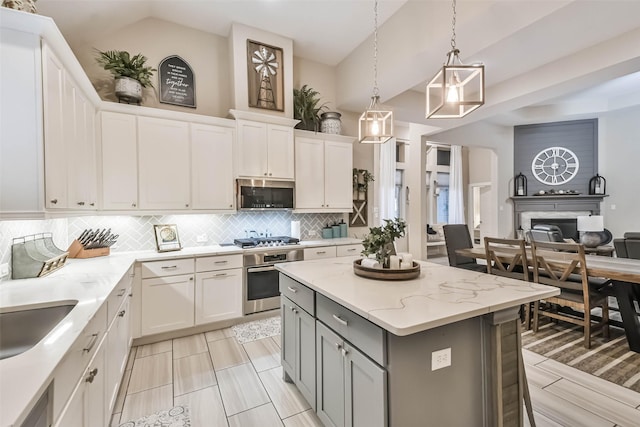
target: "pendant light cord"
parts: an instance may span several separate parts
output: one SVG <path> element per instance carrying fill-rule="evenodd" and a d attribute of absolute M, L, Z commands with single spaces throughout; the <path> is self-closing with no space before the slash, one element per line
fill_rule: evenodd
<path fill-rule="evenodd" d="M 377 58 L 378 48 L 377 43 L 378 21 L 378 1 L 376 0 L 374 2 L 374 64 L 373 68 L 374 76 L 374 81 L 373 94 L 375 97 L 379 96 L 379 92 L 377 78 Z"/>
<path fill-rule="evenodd" d="M 452 0 L 452 12 L 453 10 L 452 19 L 452 30 L 451 45 L 452 51 L 457 49 L 456 48 L 456 34 L 455 30 L 456 20 L 456 0 Z"/>

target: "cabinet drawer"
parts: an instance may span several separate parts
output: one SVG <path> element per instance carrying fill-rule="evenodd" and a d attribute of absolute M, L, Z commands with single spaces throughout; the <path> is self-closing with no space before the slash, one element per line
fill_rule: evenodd
<path fill-rule="evenodd" d="M 186 259 L 180 259 L 146 262 L 142 263 L 142 278 L 149 278 L 167 276 L 187 274 L 194 273 L 194 258 L 188 258 Z"/>
<path fill-rule="evenodd" d="M 132 291 L 132 285 L 134 273 L 132 264 L 129 270 L 125 273 L 107 299 L 107 325 L 111 324 L 115 315 L 124 301 Z"/>
<path fill-rule="evenodd" d="M 327 258 L 331 258 L 336 257 L 336 246 L 327 246 L 329 247 L 305 248 L 304 251 L 304 260 L 322 259 Z"/>
<path fill-rule="evenodd" d="M 243 259 L 241 254 L 237 254 L 235 255 L 226 255 L 203 257 L 196 258 L 195 263 L 196 272 L 202 272 L 219 270 L 224 269 L 241 268 L 243 265 Z"/>
<path fill-rule="evenodd" d="M 385 334 L 384 330 L 355 313 L 320 294 L 316 294 L 316 308 L 317 312 L 316 317 L 352 344 L 357 347 L 379 364 L 385 366 L 386 361 Z"/>
<path fill-rule="evenodd" d="M 315 315 L 314 304 L 314 291 L 306 286 L 296 281 L 281 273 L 279 274 L 279 286 L 281 294 L 289 299 L 310 314 Z"/>
<path fill-rule="evenodd" d="M 352 244 L 354 245 L 349 245 L 337 246 L 336 250 L 338 258 L 339 257 L 360 255 L 362 251 L 364 248 L 362 244 Z"/>

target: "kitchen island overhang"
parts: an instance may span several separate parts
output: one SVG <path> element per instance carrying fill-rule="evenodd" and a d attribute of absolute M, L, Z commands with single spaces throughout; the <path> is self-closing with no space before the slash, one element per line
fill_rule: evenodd
<path fill-rule="evenodd" d="M 518 311 L 520 305 L 557 295 L 558 288 L 454 268 L 421 261 L 421 277 L 407 281 L 382 281 L 363 278 L 353 274 L 353 258 L 317 260 L 277 265 L 277 269 L 288 279 L 280 282 L 302 285 L 313 291 L 315 304 L 311 314 L 316 323 L 316 356 L 317 398 L 311 404 L 325 424 L 336 418 L 326 386 L 340 381 L 320 369 L 329 355 L 323 344 L 326 334 L 336 332 L 335 337 L 345 340 L 335 345 L 363 354 L 381 371 L 383 379 L 370 384 L 369 388 L 382 387 L 384 409 L 374 420 L 367 418 L 368 425 L 391 426 L 412 426 L 447 425 L 488 426 L 499 425 L 499 420 L 509 425 L 522 425 L 523 367 L 521 360 Z M 345 314 L 364 318 L 380 329 L 380 356 L 371 355 L 366 341 L 358 341 L 342 324 L 346 319 Z M 344 410 L 346 417 L 371 416 L 359 408 L 357 396 L 347 396 Z M 285 377 L 297 384 L 295 376 L 285 368 Z M 346 395 L 355 389 L 352 384 L 344 387 Z M 283 307 L 292 295 L 284 292 Z M 343 382 L 350 382 L 346 373 L 341 377 Z M 283 346 L 286 336 L 283 324 Z"/>

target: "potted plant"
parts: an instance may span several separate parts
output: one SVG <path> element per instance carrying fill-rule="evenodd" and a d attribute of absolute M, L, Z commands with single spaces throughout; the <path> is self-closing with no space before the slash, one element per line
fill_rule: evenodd
<path fill-rule="evenodd" d="M 391 255 L 395 253 L 394 244 L 395 239 L 404 237 L 406 229 L 406 222 L 400 218 L 395 218 L 394 220 L 384 219 L 385 224 L 380 227 L 371 227 L 369 233 L 363 241 L 364 250 L 360 253 L 367 257 L 374 254 L 376 259 L 384 268 L 389 268 L 389 259 Z"/>
<path fill-rule="evenodd" d="M 126 51 L 98 51 L 98 56 L 95 60 L 106 70 L 115 76 L 115 93 L 119 100 L 124 100 L 127 102 L 134 102 L 139 103 L 142 98 L 142 88 L 153 87 L 151 79 L 156 69 L 145 65 L 147 58 L 141 54 L 132 56 Z"/>
<path fill-rule="evenodd" d="M 19 10 L 31 13 L 37 13 L 37 9 L 35 4 L 37 0 L 2 0 L 2 6 L 8 8 L 12 9 Z"/>
<path fill-rule="evenodd" d="M 319 93 L 312 88 L 304 85 L 299 89 L 294 89 L 294 118 L 301 121 L 294 127 L 298 129 L 317 131 L 320 129 L 322 111 L 326 110 L 326 103 L 320 104 L 320 100 Z"/>
<path fill-rule="evenodd" d="M 365 196 L 364 199 L 366 199 L 366 195 L 368 190 L 368 183 L 374 181 L 374 177 L 372 173 L 365 169 L 361 169 L 353 168 L 353 189 L 355 196 L 355 200 L 362 200 L 360 197 L 361 192 Z"/>

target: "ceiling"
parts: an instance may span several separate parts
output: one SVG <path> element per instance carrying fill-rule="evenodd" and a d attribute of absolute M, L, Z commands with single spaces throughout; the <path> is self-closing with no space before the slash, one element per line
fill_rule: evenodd
<path fill-rule="evenodd" d="M 594 116 L 599 113 L 640 103 L 640 0 L 457 0 L 456 40 L 464 62 L 484 62 L 486 69 L 486 104 L 463 120 L 425 120 L 424 115 L 424 84 L 442 64 L 445 54 L 450 47 L 451 29 L 451 3 L 446 0 L 378 0 L 378 83 L 382 100 L 393 107 L 398 120 L 432 125 L 436 131 L 480 120 L 509 125 Z M 373 0 L 192 0 L 168 1 L 156 0 L 38 0 L 39 13 L 53 18 L 71 46 L 87 43 L 147 17 L 153 17 L 227 37 L 233 21 L 292 38 L 295 56 L 336 67 L 338 99 L 335 104 L 339 109 L 356 112 L 366 106 L 372 91 Z"/>

